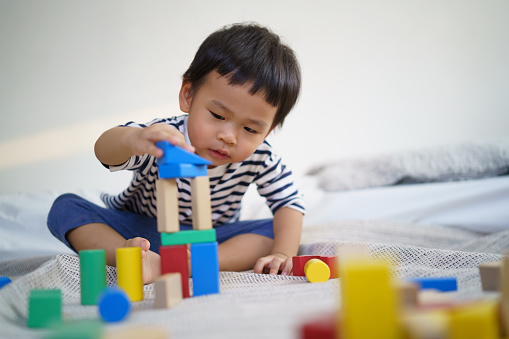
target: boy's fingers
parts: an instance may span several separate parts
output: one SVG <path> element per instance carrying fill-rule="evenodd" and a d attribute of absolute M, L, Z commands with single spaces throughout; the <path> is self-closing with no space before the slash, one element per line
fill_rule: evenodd
<path fill-rule="evenodd" d="M 292 265 L 288 263 L 291 263 L 292 262 L 288 260 L 284 262 L 284 267 L 281 274 L 284 275 L 290 275 L 292 272 Z"/>
<path fill-rule="evenodd" d="M 270 272 L 269 274 L 273 275 L 277 275 L 283 263 L 281 259 L 277 257 L 274 257 L 271 265 Z"/>

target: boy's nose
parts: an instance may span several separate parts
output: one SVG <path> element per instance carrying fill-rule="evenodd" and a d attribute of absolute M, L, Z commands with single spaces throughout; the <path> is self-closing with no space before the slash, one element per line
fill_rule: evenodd
<path fill-rule="evenodd" d="M 218 133 L 218 139 L 228 145 L 233 146 L 236 144 L 236 138 L 233 132 L 229 130 L 223 130 Z"/>

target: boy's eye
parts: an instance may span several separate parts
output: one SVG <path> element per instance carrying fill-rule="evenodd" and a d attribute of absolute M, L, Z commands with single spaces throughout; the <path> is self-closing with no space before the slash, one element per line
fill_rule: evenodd
<path fill-rule="evenodd" d="M 224 120 L 224 117 L 221 116 L 213 112 L 210 112 L 213 117 L 219 120 Z"/>
<path fill-rule="evenodd" d="M 248 127 L 243 128 L 248 132 L 254 134 L 258 133 L 257 131 L 252 129 Z"/>

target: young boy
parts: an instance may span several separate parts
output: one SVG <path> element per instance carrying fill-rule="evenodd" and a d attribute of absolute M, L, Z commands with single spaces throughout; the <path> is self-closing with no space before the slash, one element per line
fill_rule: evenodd
<path fill-rule="evenodd" d="M 285 167 L 265 139 L 274 128 L 283 124 L 285 118 L 296 102 L 300 88 L 300 70 L 293 51 L 281 42 L 279 37 L 266 28 L 253 24 L 237 24 L 222 29 L 212 34 L 203 42 L 189 68 L 184 74 L 179 97 L 180 109 L 188 115 L 154 120 L 147 124 L 128 123 L 104 132 L 95 143 L 95 152 L 99 161 L 111 171 L 126 169 L 133 171 L 134 175 L 130 186 L 118 196 L 102 196 L 107 208 L 103 208 L 72 194 L 65 194 L 55 200 L 48 217 L 48 226 L 53 235 L 76 251 L 100 248 L 106 250 L 107 264 L 114 266 L 116 247 L 139 246 L 142 250 L 144 283 L 151 283 L 160 273 L 160 235 L 157 231 L 157 218 L 155 182 L 158 177 L 156 159 L 162 156 L 162 150 L 155 146 L 156 142 L 164 140 L 193 152 L 212 162 L 208 169 L 210 180 L 213 225 L 217 233 L 220 270 L 238 271 L 252 269 L 257 273 L 286 274 L 292 273 L 292 256 L 297 254 L 302 227 L 302 218 L 305 211 L 303 200 L 293 182 L 291 171 Z M 241 200 L 250 183 L 255 183 L 273 213 L 273 219 L 238 222 Z M 177 179 L 181 230 L 191 230 L 192 217 L 189 179 Z"/>

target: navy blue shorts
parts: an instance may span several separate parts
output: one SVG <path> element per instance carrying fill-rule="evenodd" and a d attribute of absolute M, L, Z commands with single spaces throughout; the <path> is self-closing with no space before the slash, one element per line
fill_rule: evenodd
<path fill-rule="evenodd" d="M 65 194 L 58 197 L 53 204 L 50 210 L 48 217 L 47 224 L 50 231 L 54 236 L 70 248 L 74 250 L 67 240 L 66 237 L 67 232 L 80 226 L 91 223 L 102 223 L 107 225 L 115 230 L 126 239 L 138 237 L 142 237 L 150 241 L 150 249 L 158 254 L 161 243 L 160 234 L 157 230 L 157 219 L 132 212 L 125 211 L 101 207 L 74 194 Z M 262 235 L 273 239 L 273 219 L 264 219 L 262 220 L 254 220 L 233 222 L 214 227 L 216 231 L 217 241 L 221 243 L 229 239 L 242 234 L 252 233 Z M 192 225 L 181 224 L 180 230 L 192 230 Z"/>

